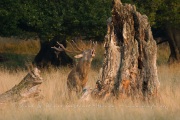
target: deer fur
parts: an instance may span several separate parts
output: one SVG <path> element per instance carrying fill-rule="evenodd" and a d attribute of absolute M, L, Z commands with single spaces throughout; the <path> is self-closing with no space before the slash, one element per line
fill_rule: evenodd
<path fill-rule="evenodd" d="M 88 80 L 88 75 L 91 65 L 91 63 L 93 59 L 95 56 L 95 43 L 94 46 L 90 49 L 82 50 L 83 49 L 79 48 L 78 47 L 75 43 L 75 46 L 79 51 L 80 49 L 82 53 L 78 54 L 73 57 L 79 59 L 79 61 L 74 67 L 69 74 L 67 80 L 67 85 L 69 97 L 71 97 L 72 91 L 75 91 L 77 96 L 80 97 L 83 89 L 85 87 Z M 67 52 L 72 52 L 68 50 L 63 47 L 63 45 L 58 43 L 60 46 L 59 48 L 53 47 L 51 47 L 58 51 L 63 51 L 63 50 Z"/>

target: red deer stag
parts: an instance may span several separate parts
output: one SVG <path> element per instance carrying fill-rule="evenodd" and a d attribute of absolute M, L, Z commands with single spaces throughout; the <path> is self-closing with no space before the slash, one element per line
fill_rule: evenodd
<path fill-rule="evenodd" d="M 73 49 L 73 51 L 67 49 L 61 44 L 57 42 L 57 43 L 59 46 L 58 48 L 54 46 L 52 48 L 59 52 L 64 51 L 70 53 L 81 53 L 79 54 L 74 56 L 74 58 L 78 58 L 80 59 L 79 61 L 74 67 L 69 74 L 67 80 L 67 84 L 69 97 L 71 97 L 72 91 L 75 91 L 77 96 L 80 97 L 81 94 L 84 87 L 85 87 L 88 80 L 88 73 L 90 69 L 92 60 L 95 56 L 95 48 L 97 44 L 98 43 L 90 43 L 90 48 L 88 49 L 83 50 L 83 48 L 81 48 L 73 41 L 71 42 L 74 44 L 69 43 Z M 85 45 L 84 42 L 83 45 Z"/>

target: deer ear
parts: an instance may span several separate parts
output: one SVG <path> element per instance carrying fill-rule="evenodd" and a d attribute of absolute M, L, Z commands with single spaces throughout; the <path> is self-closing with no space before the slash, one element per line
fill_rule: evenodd
<path fill-rule="evenodd" d="M 74 56 L 74 58 L 79 58 L 83 57 L 83 54 L 79 54 L 79 55 Z"/>

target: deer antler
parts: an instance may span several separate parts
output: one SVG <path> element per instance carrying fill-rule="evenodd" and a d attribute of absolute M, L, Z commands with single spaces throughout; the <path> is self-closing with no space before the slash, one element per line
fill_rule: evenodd
<path fill-rule="evenodd" d="M 97 45 L 97 41 L 92 43 L 93 45 L 92 44 L 92 49 L 95 49 Z"/>
<path fill-rule="evenodd" d="M 77 44 L 72 40 L 72 41 L 75 46 L 79 51 L 83 51 L 83 49 L 79 48 Z"/>
<path fill-rule="evenodd" d="M 63 48 L 58 47 L 58 48 L 54 46 L 55 47 L 50 47 L 60 52 L 65 50 L 61 49 Z"/>
<path fill-rule="evenodd" d="M 78 49 L 81 53 L 83 50 L 78 47 L 76 43 L 72 40 L 73 43 L 76 49 Z M 68 41 L 67 41 L 71 46 L 72 47 L 74 51 L 79 52 L 75 50 L 72 44 Z"/>
<path fill-rule="evenodd" d="M 89 44 L 90 48 L 92 48 L 92 44 L 93 44 L 92 40 L 90 40 L 90 46 Z"/>
<path fill-rule="evenodd" d="M 60 46 L 58 47 L 53 46 L 55 47 L 50 47 L 60 52 L 63 51 L 65 51 L 71 53 L 80 53 L 77 51 L 75 51 L 72 45 L 73 44 L 70 44 L 72 47 L 74 51 L 71 51 L 67 49 L 62 45 L 64 44 L 60 44 L 59 42 L 56 43 Z"/>
<path fill-rule="evenodd" d="M 96 47 L 97 43 L 97 42 L 98 41 L 94 42 L 91 40 L 89 41 L 89 45 L 88 46 L 81 40 L 80 39 L 81 45 L 82 46 L 84 46 L 87 50 L 87 48 L 92 49 L 94 49 Z"/>
<path fill-rule="evenodd" d="M 81 48 L 82 47 L 86 48 L 88 46 L 81 40 L 80 39 L 81 44 Z"/>
<path fill-rule="evenodd" d="M 73 44 L 71 42 L 67 41 L 71 47 L 72 47 L 73 51 L 67 49 L 62 45 L 64 44 L 60 44 L 59 42 L 56 43 L 60 46 L 58 47 L 54 47 L 56 46 L 52 47 L 50 48 L 52 48 L 59 52 L 64 51 L 71 53 L 79 53 L 85 51 L 81 48 L 72 40 Z M 91 41 L 90 42 L 90 49 L 95 49 L 95 48 L 97 44 L 97 41 L 96 43 Z M 81 39 L 82 46 L 87 46 L 85 44 Z"/>

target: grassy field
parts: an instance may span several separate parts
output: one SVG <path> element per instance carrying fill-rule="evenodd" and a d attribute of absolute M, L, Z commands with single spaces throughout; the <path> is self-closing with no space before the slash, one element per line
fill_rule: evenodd
<path fill-rule="evenodd" d="M 145 120 L 170 120 L 168 119 L 178 120 L 180 116 L 180 93 L 179 95 L 180 87 L 180 65 L 176 64 L 177 65 L 169 66 L 165 64 L 168 58 L 169 51 L 167 45 L 163 45 L 158 47 L 158 61 L 157 59 L 158 67 L 158 71 L 159 79 L 161 84 L 160 89 L 160 102 L 147 104 L 142 102 L 133 102 L 130 100 L 121 100 L 114 102 L 91 101 L 85 102 L 79 101 L 75 99 L 71 101 L 67 101 L 66 84 L 66 80 L 70 69 L 65 67 L 57 70 L 51 69 L 47 71 L 43 71 L 42 74 L 44 81 L 41 87 L 42 92 L 44 99 L 38 103 L 24 104 L 12 104 L 4 106 L 0 104 L 0 120 L 73 120 L 111 120 L 117 119 L 128 120 L 136 119 Z M 13 87 L 13 86 L 21 81 L 23 77 L 27 74 L 27 70 L 20 69 L 15 71 L 2 67 L 0 70 L 0 94 Z M 92 69 L 89 75 L 89 80 L 87 84 L 88 86 L 93 88 L 98 77 L 98 69 Z M 27 52 L 23 54 L 34 55 L 38 52 L 38 45 L 35 53 Z M 23 46 L 20 51 L 23 49 L 28 48 L 26 45 Z M 98 63 L 98 59 L 101 59 L 97 57 L 94 64 Z M 4 53 L 2 49 L 0 45 L 0 52 Z M 22 54 L 21 51 L 19 54 L 17 51 L 17 56 Z M 26 60 L 26 56 L 23 56 L 24 60 Z M 37 44 L 37 41 L 32 41 Z M 25 44 L 30 41 L 26 41 Z"/>
<path fill-rule="evenodd" d="M 9 69 L 16 69 L 23 68 L 33 61 L 33 60 L 35 56 L 38 52 L 40 48 L 39 49 L 40 44 L 38 40 L 24 40 L 12 38 L 4 38 L 0 37 L 0 55 L 5 57 L 7 60 L 6 62 L 0 63 L 0 67 L 2 68 Z"/>

